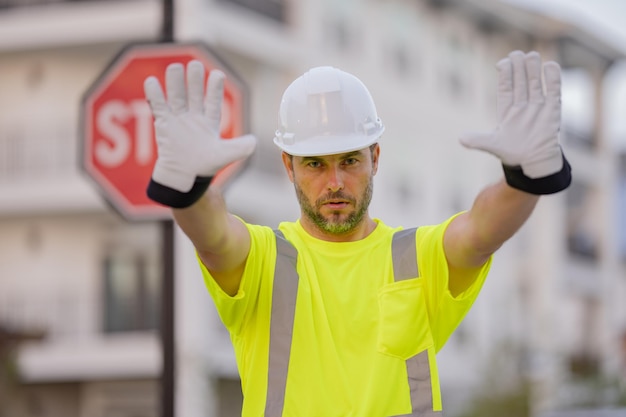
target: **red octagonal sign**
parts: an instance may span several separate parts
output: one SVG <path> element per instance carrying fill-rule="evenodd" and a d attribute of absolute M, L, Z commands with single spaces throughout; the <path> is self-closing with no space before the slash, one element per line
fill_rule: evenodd
<path fill-rule="evenodd" d="M 125 47 L 109 65 L 85 94 L 82 101 L 81 134 L 82 147 L 81 164 L 85 172 L 96 182 L 107 201 L 128 220 L 149 220 L 170 218 L 170 210 L 150 200 L 145 193 L 157 155 L 152 114 L 144 95 L 143 82 L 150 75 L 156 76 L 164 87 L 164 72 L 170 63 L 179 62 L 185 64 L 193 59 L 202 61 L 207 71 L 218 68 L 226 74 L 221 126 L 221 134 L 224 139 L 243 135 L 247 130 L 247 91 L 241 79 L 204 45 L 194 44 L 136 44 Z M 214 180 L 215 184 L 222 184 L 235 174 L 242 167 L 240 162 L 232 164 L 219 172 Z"/>

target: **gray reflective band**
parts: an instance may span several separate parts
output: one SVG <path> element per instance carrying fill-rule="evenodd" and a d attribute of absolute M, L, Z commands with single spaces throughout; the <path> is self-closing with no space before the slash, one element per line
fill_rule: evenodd
<path fill-rule="evenodd" d="M 283 412 L 285 392 L 293 331 L 299 277 L 297 273 L 297 251 L 284 237 L 283 233 L 275 229 L 277 252 L 273 286 L 270 332 L 267 394 L 265 410 L 265 417 L 281 417 Z"/>
<path fill-rule="evenodd" d="M 397 281 L 415 278 L 419 276 L 416 251 L 416 228 L 411 229 L 402 230 L 394 234 L 392 242 L 392 260 L 393 264 L 394 280 Z"/>
<path fill-rule="evenodd" d="M 277 252 L 273 288 L 270 329 L 269 364 L 265 417 L 282 417 L 292 338 L 299 277 L 297 273 L 297 251 L 284 237 L 281 231 L 275 230 Z M 404 416 L 419 417 L 441 417 L 443 413 L 433 411 L 431 375 L 427 350 L 407 359 L 406 364 L 412 409 L 412 413 Z M 395 233 L 392 242 L 392 258 L 395 281 L 419 277 L 416 252 L 415 233 L 416 229 L 409 229 Z"/>
<path fill-rule="evenodd" d="M 431 376 L 428 355 L 428 351 L 424 351 L 410 358 L 406 362 L 412 409 L 412 413 L 404 416 L 419 417 L 442 417 L 442 411 L 433 411 L 432 389 Z"/>
<path fill-rule="evenodd" d="M 442 417 L 442 412 L 433 410 L 432 386 L 429 360 L 427 349 L 410 358 L 406 362 L 407 371 L 412 410 L 411 414 L 407 414 L 402 416 L 419 417 Z M 418 262 L 416 248 L 416 228 L 398 231 L 393 235 L 392 246 L 392 260 L 394 276 L 394 281 L 399 281 L 419 277 Z"/>

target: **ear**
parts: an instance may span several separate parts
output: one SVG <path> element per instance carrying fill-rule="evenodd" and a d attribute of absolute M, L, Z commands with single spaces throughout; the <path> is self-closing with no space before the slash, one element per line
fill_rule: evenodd
<path fill-rule="evenodd" d="M 283 164 L 285 168 L 289 178 L 292 183 L 294 182 L 294 178 L 293 165 L 292 158 L 294 158 L 285 152 L 282 152 L 282 158 Z"/>
<path fill-rule="evenodd" d="M 372 160 L 373 174 L 374 175 L 377 173 L 379 160 L 380 152 L 380 148 L 379 144 L 376 144 L 374 149 L 371 153 Z"/>

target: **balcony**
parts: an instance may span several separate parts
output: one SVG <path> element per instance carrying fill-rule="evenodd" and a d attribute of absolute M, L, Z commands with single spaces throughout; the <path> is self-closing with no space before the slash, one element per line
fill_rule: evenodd
<path fill-rule="evenodd" d="M 18 361 L 21 377 L 28 382 L 95 380 L 106 378 L 155 378 L 161 373 L 161 349 L 158 337 L 154 334 L 133 334 L 113 338 L 85 340 L 79 343 L 70 343 L 66 341 L 55 343 L 39 344 L 25 344 L 19 352 Z"/>
<path fill-rule="evenodd" d="M 0 9 L 14 8 L 23 7 L 35 6 L 48 5 L 59 3 L 72 2 L 97 1 L 107 1 L 105 0 L 0 0 Z"/>
<path fill-rule="evenodd" d="M 157 39 L 161 24 L 161 2 L 157 0 L 84 0 L 80 1 L 44 0 L 0 0 L 0 52 L 9 51 L 116 42 L 126 42 L 135 40 Z"/>
<path fill-rule="evenodd" d="M 105 211 L 106 207 L 102 199 L 91 185 L 78 170 L 77 141 L 69 126 L 34 126 L 26 127 L 22 125 L 11 129 L 5 129 L 0 134 L 0 215 L 24 214 L 38 212 L 95 211 Z"/>
<path fill-rule="evenodd" d="M 57 284 L 47 288 L 35 288 L 24 283 L 28 278 L 17 279 L 10 266 L 1 273 L 8 280 L 0 283 L 0 327 L 17 330 L 19 334 L 41 335 L 37 340 L 25 342 L 18 351 L 18 362 L 23 379 L 30 382 L 92 380 L 104 378 L 153 378 L 159 374 L 161 366 L 161 351 L 158 329 L 158 274 L 155 255 L 150 262 L 141 257 L 128 257 L 124 251 L 124 257 L 110 257 L 103 264 L 104 269 L 103 284 L 85 282 L 83 286 L 69 285 L 73 280 L 62 274 L 52 278 Z"/>

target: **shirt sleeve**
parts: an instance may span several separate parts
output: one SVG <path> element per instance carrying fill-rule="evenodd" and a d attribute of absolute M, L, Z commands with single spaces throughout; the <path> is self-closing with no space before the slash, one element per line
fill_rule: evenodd
<path fill-rule="evenodd" d="M 205 285 L 215 304 L 218 313 L 223 323 L 231 334 L 239 334 L 259 303 L 258 302 L 263 293 L 267 292 L 272 283 L 270 277 L 272 276 L 276 255 L 275 237 L 271 228 L 263 226 L 245 224 L 251 235 L 251 245 L 238 291 L 233 297 L 224 292 L 196 254 L 202 273 Z"/>
<path fill-rule="evenodd" d="M 476 268 L 476 276 L 472 284 L 463 292 L 455 297 L 449 292 L 449 271 L 443 247 L 443 238 L 445 230 L 456 215 L 438 225 L 430 226 L 423 226 L 417 229 L 416 236 L 418 263 L 420 275 L 424 280 L 424 287 L 430 324 L 436 351 L 440 350 L 468 312 L 476 299 L 485 281 L 491 265 L 492 257 L 480 268 Z"/>

